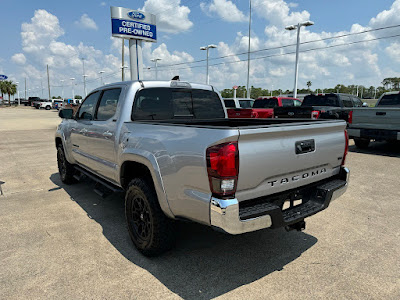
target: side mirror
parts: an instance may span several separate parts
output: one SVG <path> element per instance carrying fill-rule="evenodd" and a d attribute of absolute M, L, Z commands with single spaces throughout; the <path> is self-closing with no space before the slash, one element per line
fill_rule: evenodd
<path fill-rule="evenodd" d="M 369 107 L 368 103 L 364 102 L 362 105 L 362 107 Z"/>
<path fill-rule="evenodd" d="M 63 109 L 62 108 L 59 112 L 59 117 L 65 119 L 73 119 L 73 109 L 67 108 Z"/>

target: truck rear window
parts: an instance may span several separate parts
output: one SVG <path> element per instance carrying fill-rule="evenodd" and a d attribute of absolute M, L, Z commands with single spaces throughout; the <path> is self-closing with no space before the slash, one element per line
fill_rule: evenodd
<path fill-rule="evenodd" d="M 279 106 L 278 101 L 277 99 L 256 99 L 253 105 L 253 108 L 272 108 L 277 107 Z"/>
<path fill-rule="evenodd" d="M 340 107 L 340 105 L 336 95 L 309 95 L 305 97 L 303 101 L 302 106 L 325 106 Z"/>
<path fill-rule="evenodd" d="M 225 118 L 224 110 L 218 94 L 212 91 L 196 89 L 191 90 L 187 89 L 157 88 L 150 88 L 141 90 L 137 94 L 133 105 L 132 116 L 132 120 L 157 120 L 180 119 L 206 119 Z"/>
<path fill-rule="evenodd" d="M 225 107 L 228 108 L 235 108 L 235 104 L 234 100 L 224 100 Z"/>
<path fill-rule="evenodd" d="M 379 102 L 377 106 L 400 106 L 400 94 L 390 94 L 388 95 L 384 95 Z"/>

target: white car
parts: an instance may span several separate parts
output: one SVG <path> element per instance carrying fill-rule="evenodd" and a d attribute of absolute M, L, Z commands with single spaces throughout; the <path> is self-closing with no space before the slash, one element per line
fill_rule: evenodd
<path fill-rule="evenodd" d="M 52 107 L 53 103 L 52 101 L 44 100 L 42 101 L 37 103 L 35 107 L 38 109 L 42 109 L 43 108 L 47 110 L 50 110 Z"/>

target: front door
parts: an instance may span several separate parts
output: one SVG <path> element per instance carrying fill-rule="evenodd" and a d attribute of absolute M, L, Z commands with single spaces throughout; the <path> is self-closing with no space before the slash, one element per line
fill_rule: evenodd
<path fill-rule="evenodd" d="M 72 154 L 75 160 L 80 164 L 84 166 L 88 167 L 89 162 L 88 158 L 87 143 L 87 136 L 91 129 L 93 121 L 96 106 L 100 95 L 100 90 L 87 96 L 82 104 L 76 114 L 75 120 L 71 126 L 71 134 Z"/>

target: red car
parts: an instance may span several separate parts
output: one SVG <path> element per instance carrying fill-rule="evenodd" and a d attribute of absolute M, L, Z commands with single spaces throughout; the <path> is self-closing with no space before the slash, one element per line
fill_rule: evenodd
<path fill-rule="evenodd" d="M 299 99 L 295 98 L 287 97 L 260 97 L 255 100 L 253 105 L 252 110 L 253 117 L 258 118 L 272 118 L 274 114 L 274 107 L 288 107 L 299 106 L 303 103 Z"/>

